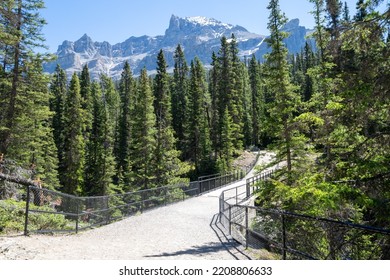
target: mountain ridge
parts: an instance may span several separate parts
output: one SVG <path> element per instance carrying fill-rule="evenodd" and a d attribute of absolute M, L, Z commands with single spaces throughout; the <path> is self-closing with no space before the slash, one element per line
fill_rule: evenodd
<path fill-rule="evenodd" d="M 263 55 L 268 52 L 268 47 L 264 40 L 266 36 L 253 33 L 241 26 L 224 23 L 215 19 L 199 16 L 182 18 L 172 14 L 164 35 L 152 36 L 145 35 L 138 37 L 131 36 L 125 41 L 113 45 L 106 41 L 100 42 L 95 42 L 86 34 L 74 42 L 66 40 L 59 46 L 56 53 L 57 59 L 44 65 L 44 70 L 49 73 L 53 73 L 58 63 L 66 72 L 68 76 L 81 71 L 83 66 L 87 63 L 92 78 L 96 78 L 103 73 L 116 79 L 120 77 L 124 62 L 128 61 L 135 75 L 138 75 L 142 68 L 146 67 L 151 75 L 155 72 L 157 55 L 160 49 L 164 51 L 168 65 L 172 71 L 174 52 L 179 43 L 182 47 L 188 62 L 196 56 L 207 66 L 211 63 L 211 56 L 213 51 L 217 53 L 219 49 L 222 36 L 230 38 L 233 33 L 238 43 L 239 55 L 243 58 L 255 54 L 258 59 L 262 59 Z M 285 25 L 284 30 L 292 34 L 285 41 L 290 53 L 299 52 L 306 42 L 306 36 L 311 30 L 299 25 L 299 19 L 293 19 Z"/>

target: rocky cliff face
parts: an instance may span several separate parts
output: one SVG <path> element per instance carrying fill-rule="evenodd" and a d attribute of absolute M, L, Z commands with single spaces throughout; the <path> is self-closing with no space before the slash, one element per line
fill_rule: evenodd
<path fill-rule="evenodd" d="M 167 62 L 170 68 L 174 67 L 173 56 L 178 43 L 183 47 L 188 62 L 196 56 L 207 66 L 211 61 L 211 55 L 213 51 L 218 52 L 220 45 L 220 40 L 223 35 L 229 39 L 233 33 L 237 40 L 241 57 L 255 55 L 259 59 L 269 51 L 267 45 L 264 41 L 265 36 L 252 33 L 240 26 L 235 26 L 212 19 L 203 17 L 195 17 L 181 18 L 173 15 L 170 20 L 169 26 L 164 35 L 153 37 L 148 36 L 136 37 L 131 37 L 124 42 L 113 45 L 107 42 L 95 42 L 86 34 L 75 42 L 65 41 L 59 46 L 56 54 L 58 59 L 43 66 L 46 72 L 52 73 L 58 63 L 69 75 L 82 70 L 83 65 L 88 64 L 91 76 L 96 79 L 102 72 L 114 78 L 119 78 L 125 61 L 129 62 L 135 75 L 139 74 L 140 70 L 145 67 L 151 73 L 155 72 L 157 54 L 160 49 L 164 50 Z M 295 19 L 286 24 L 284 30 L 290 32 L 290 37 L 286 39 L 286 45 L 291 53 L 299 52 L 306 42 L 305 37 L 308 31 L 305 27 L 299 26 L 299 20 Z"/>

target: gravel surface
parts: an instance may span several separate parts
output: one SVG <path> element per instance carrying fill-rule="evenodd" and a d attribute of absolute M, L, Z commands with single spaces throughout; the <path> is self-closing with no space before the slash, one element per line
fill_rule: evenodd
<path fill-rule="evenodd" d="M 28 237 L 16 236 L 0 237 L 0 259 L 14 259 L 25 260 L 29 259 L 42 260 L 119 260 L 123 259 L 134 260 L 148 259 L 215 260 L 250 259 L 243 247 L 225 235 L 221 224 L 217 223 L 218 205 L 218 197 L 224 189 L 240 185 L 245 183 L 245 178 L 244 180 L 212 192 L 180 202 L 146 212 L 140 215 L 130 217 L 114 223 L 91 230 L 84 231 L 78 234 L 60 235 L 33 235 Z M 259 159 L 258 164 L 270 163 L 273 155 L 265 152 Z M 246 176 L 252 176 L 252 172 Z"/>

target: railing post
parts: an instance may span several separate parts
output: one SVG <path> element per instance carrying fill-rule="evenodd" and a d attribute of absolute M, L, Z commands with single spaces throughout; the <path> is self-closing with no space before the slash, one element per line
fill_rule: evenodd
<path fill-rule="evenodd" d="M 250 179 L 249 177 L 246 181 L 246 198 L 249 198 L 250 196 Z"/>
<path fill-rule="evenodd" d="M 246 215 L 245 222 L 245 226 L 246 234 L 244 235 L 246 235 L 245 239 L 246 237 L 245 247 L 247 250 L 249 241 L 248 238 L 249 240 L 249 224 L 248 217 L 249 219 L 248 211 L 248 207 L 245 207 L 245 217 Z"/>
<path fill-rule="evenodd" d="M 229 213 L 229 235 L 231 236 L 232 227 L 231 214 L 231 206 L 229 203 L 229 209 L 228 207 Z"/>
<path fill-rule="evenodd" d="M 106 206 L 105 204 L 106 210 L 106 224 L 109 224 L 110 222 L 110 215 L 109 202 L 109 198 L 108 196 L 104 199 L 106 199 L 106 204 L 105 202 Z"/>
<path fill-rule="evenodd" d="M 28 220 L 29 212 L 30 196 L 30 186 L 27 186 L 27 193 L 25 214 L 25 218 L 24 235 L 27 236 L 28 234 Z"/>
<path fill-rule="evenodd" d="M 76 215 L 77 213 L 76 220 L 76 229 L 75 227 L 76 234 L 78 233 L 79 223 L 79 202 L 77 199 L 76 208 Z"/>
<path fill-rule="evenodd" d="M 286 232 L 285 221 L 285 217 L 283 213 L 281 213 L 282 223 L 282 235 L 283 251 L 283 260 L 286 260 L 286 248 L 287 250 L 286 241 Z"/>

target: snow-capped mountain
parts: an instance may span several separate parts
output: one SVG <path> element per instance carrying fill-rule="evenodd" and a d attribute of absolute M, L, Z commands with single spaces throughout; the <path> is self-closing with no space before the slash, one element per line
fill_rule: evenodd
<path fill-rule="evenodd" d="M 237 40 L 241 57 L 255 55 L 259 60 L 269 50 L 264 40 L 266 36 L 251 33 L 243 27 L 224 23 L 214 19 L 202 17 L 190 17 L 182 18 L 172 15 L 169 26 L 164 35 L 153 37 L 148 36 L 136 37 L 131 37 L 124 42 L 113 45 L 107 42 L 95 42 L 86 34 L 75 42 L 65 41 L 59 46 L 56 54 L 58 59 L 43 66 L 46 72 L 52 73 L 58 63 L 70 76 L 74 72 L 80 72 L 85 64 L 88 64 L 91 76 L 94 78 L 103 73 L 115 78 L 120 77 L 124 62 L 128 60 L 135 75 L 139 74 L 140 70 L 144 67 L 151 73 L 155 70 L 157 54 L 163 48 L 168 65 L 172 68 L 174 63 L 173 59 L 174 51 L 179 43 L 183 47 L 188 63 L 196 56 L 206 65 L 210 64 L 212 51 L 217 53 L 220 47 L 220 40 L 223 35 L 229 39 L 233 33 Z M 299 19 L 293 19 L 283 28 L 290 33 L 290 37 L 285 41 L 290 52 L 299 52 L 306 42 L 305 36 L 310 31 L 299 25 Z"/>

